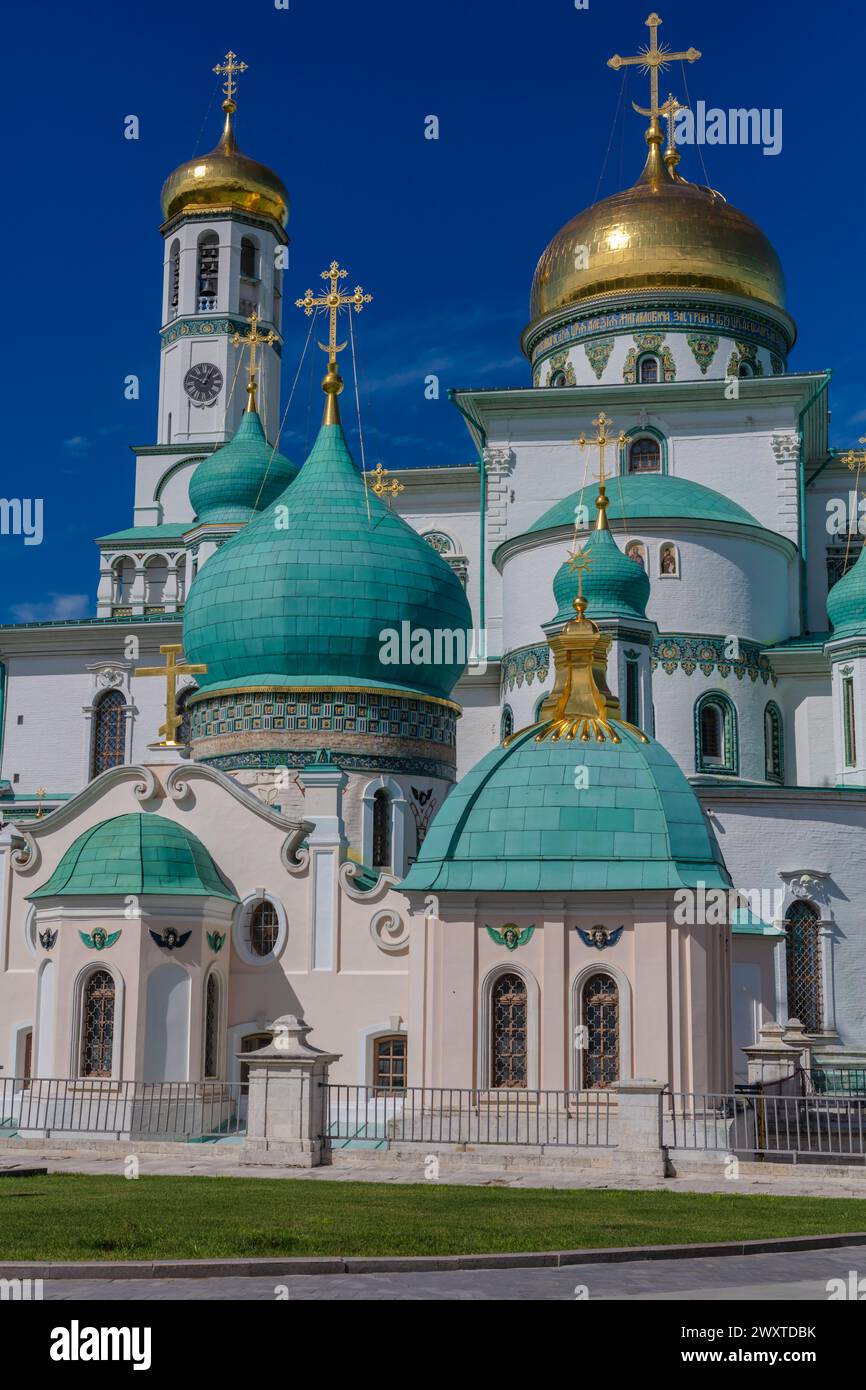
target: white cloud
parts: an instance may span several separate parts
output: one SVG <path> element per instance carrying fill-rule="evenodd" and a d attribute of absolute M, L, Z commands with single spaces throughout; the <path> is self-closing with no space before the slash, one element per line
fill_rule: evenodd
<path fill-rule="evenodd" d="M 86 455 L 90 450 L 91 446 L 91 442 L 87 437 L 80 435 L 75 435 L 63 441 L 63 448 L 69 454 L 76 457 L 80 457 Z"/>
<path fill-rule="evenodd" d="M 11 605 L 11 611 L 14 621 L 24 623 L 42 621 L 67 620 L 86 616 L 90 603 L 89 596 L 85 594 L 64 594 L 50 593 L 46 601 Z"/>

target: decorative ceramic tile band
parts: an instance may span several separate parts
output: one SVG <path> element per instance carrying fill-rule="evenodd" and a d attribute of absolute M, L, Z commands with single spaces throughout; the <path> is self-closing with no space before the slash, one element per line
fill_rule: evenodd
<path fill-rule="evenodd" d="M 651 670 L 660 669 L 669 675 L 679 668 L 689 675 L 698 669 L 707 677 L 717 672 L 724 680 L 732 674 L 740 681 L 747 677 L 754 683 L 759 677 L 765 685 L 770 681 L 775 685 L 777 678 L 766 655 L 759 644 L 743 639 L 737 639 L 739 657 L 733 658 L 728 654 L 732 639 L 726 637 L 667 634 L 653 640 Z"/>
<path fill-rule="evenodd" d="M 377 692 L 288 692 L 282 693 L 251 692 L 249 696 L 227 695 L 197 700 L 191 707 L 191 740 L 271 731 L 287 733 L 333 733 L 383 737 L 401 737 L 453 747 L 456 737 L 456 712 L 443 703 Z"/>
<path fill-rule="evenodd" d="M 424 776 L 454 782 L 456 775 L 454 765 L 432 759 L 392 756 L 373 752 L 366 754 L 352 754 L 336 751 L 334 755 L 335 764 L 345 772 L 401 773 L 416 776 Z M 282 767 L 301 770 L 311 762 L 311 749 L 298 752 L 278 749 L 249 751 L 206 757 L 197 757 L 196 761 L 224 771 L 277 769 Z"/>

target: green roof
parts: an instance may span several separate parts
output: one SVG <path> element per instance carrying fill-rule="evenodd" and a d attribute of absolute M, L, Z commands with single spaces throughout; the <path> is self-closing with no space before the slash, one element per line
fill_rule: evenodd
<path fill-rule="evenodd" d="M 621 551 L 608 529 L 593 531 L 582 547 L 591 562 L 582 579 L 582 592 L 587 601 L 587 615 L 593 619 L 613 617 L 644 619 L 650 591 L 650 583 L 644 567 Z M 558 609 L 549 626 L 570 621 L 575 615 L 573 604 L 578 595 L 578 573 L 567 559 L 554 577 L 553 590 Z"/>
<path fill-rule="evenodd" d="M 199 523 L 246 522 L 270 505 L 297 476 L 297 468 L 268 443 L 257 411 L 246 411 L 232 440 L 201 461 L 194 470 L 189 486 L 189 498 Z"/>
<path fill-rule="evenodd" d="M 213 896 L 237 902 L 237 896 L 225 886 L 207 849 L 193 833 L 177 823 L 158 815 L 130 813 L 101 822 L 80 835 L 66 851 L 48 881 L 28 896 L 28 900 L 38 900 L 56 896 L 123 895 Z"/>
<path fill-rule="evenodd" d="M 462 584 L 429 543 L 364 485 L 339 424 L 323 425 L 301 474 L 279 500 L 216 551 L 191 584 L 183 619 L 184 650 L 188 661 L 209 667 L 200 681 L 200 690 L 303 685 L 366 684 L 447 697 L 465 667 L 465 660 L 441 647 L 413 662 L 409 642 L 393 662 L 384 660 L 384 631 L 430 634 L 472 630 L 472 617 Z"/>
<path fill-rule="evenodd" d="M 690 480 L 669 475 L 647 473 L 616 476 L 609 480 L 608 520 L 673 519 L 696 519 L 738 524 L 763 529 L 757 519 L 736 503 L 715 490 Z M 589 484 L 553 505 L 529 529 L 529 534 L 563 526 L 574 527 L 576 507 L 584 505 L 589 515 L 593 515 L 597 484 Z"/>
<path fill-rule="evenodd" d="M 148 541 L 152 540 L 166 543 L 179 541 L 190 528 L 190 523 L 166 523 L 158 526 L 135 526 L 97 538 L 97 544 L 130 541 Z"/>
<path fill-rule="evenodd" d="M 623 724 L 616 725 L 621 742 L 537 741 L 534 727 L 489 753 L 453 790 L 435 817 L 417 859 L 400 887 L 405 890 L 534 892 L 539 891 L 658 890 L 698 886 L 729 888 L 730 881 L 713 833 L 692 788 L 670 754 L 653 739 L 645 744 Z M 575 787 L 578 766 L 586 767 L 585 786 Z"/>
<path fill-rule="evenodd" d="M 835 640 L 846 637 L 866 635 L 866 546 L 862 546 L 856 563 L 831 588 L 827 601 L 827 613 L 833 628 L 832 636 L 827 640 Z"/>

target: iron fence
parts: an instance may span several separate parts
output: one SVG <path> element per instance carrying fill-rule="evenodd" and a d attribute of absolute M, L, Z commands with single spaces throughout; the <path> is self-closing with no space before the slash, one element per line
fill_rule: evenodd
<path fill-rule="evenodd" d="M 246 1128 L 246 1088 L 237 1083 L 147 1082 L 104 1079 L 40 1079 L 6 1078 L 0 1080 L 0 1138 L 72 1135 L 76 1137 L 195 1141 L 223 1139 L 241 1136 Z"/>
<path fill-rule="evenodd" d="M 866 1162 L 866 1098 L 837 1094 L 780 1095 L 765 1092 L 753 1095 L 670 1092 L 665 1120 L 665 1143 L 676 1149 L 698 1151 L 717 1150 L 769 1159 L 777 1157 L 790 1161 L 816 1161 L 823 1157 Z"/>
<path fill-rule="evenodd" d="M 409 1088 L 402 1091 L 383 1091 L 372 1086 L 332 1084 L 327 1086 L 327 1135 L 332 1147 L 384 1148 L 392 1143 L 533 1145 L 538 1146 L 614 1147 L 612 1093 L 603 1089 L 577 1092 L 506 1089 Z"/>

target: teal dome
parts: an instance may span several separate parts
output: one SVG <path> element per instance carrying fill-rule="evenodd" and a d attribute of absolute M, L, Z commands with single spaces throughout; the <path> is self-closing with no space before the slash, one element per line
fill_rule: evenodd
<path fill-rule="evenodd" d="M 866 546 L 863 546 L 855 564 L 832 586 L 827 601 L 827 611 L 833 630 L 832 639 L 850 636 L 866 635 Z"/>
<path fill-rule="evenodd" d="M 650 583 L 644 567 L 620 550 L 607 528 L 593 531 L 581 549 L 592 561 L 583 574 L 582 591 L 587 601 L 587 614 L 591 619 L 616 618 L 645 619 Z M 573 604 L 578 595 L 578 574 L 567 559 L 554 577 L 553 591 L 558 607 L 550 626 L 570 621 L 574 615 Z"/>
<path fill-rule="evenodd" d="M 297 470 L 287 458 L 272 449 L 266 438 L 257 411 L 246 411 L 233 439 L 200 462 L 194 472 L 189 487 L 189 498 L 199 523 L 246 522 L 270 505 L 297 476 Z"/>
<path fill-rule="evenodd" d="M 201 570 L 191 587 L 183 618 L 184 653 L 189 661 L 208 665 L 198 685 L 202 692 L 239 688 L 332 687 L 374 687 L 447 698 L 466 665 L 460 646 L 467 642 L 473 621 L 462 583 L 429 544 L 367 488 L 352 458 L 340 423 L 323 424 L 309 458 L 286 494 L 218 549 Z M 396 633 L 401 651 L 382 635 Z M 462 633 L 462 640 L 453 644 L 447 634 Z M 420 632 L 423 640 L 413 648 L 412 637 Z"/>
<path fill-rule="evenodd" d="M 130 813 L 101 822 L 81 834 L 66 851 L 48 881 L 28 896 L 28 901 L 58 896 L 123 895 L 213 896 L 237 902 L 237 896 L 225 886 L 207 849 L 194 834 L 181 825 L 162 816 Z"/>
<path fill-rule="evenodd" d="M 718 845 L 692 788 L 670 754 L 654 740 L 643 741 L 622 722 L 615 723 L 619 743 L 560 739 L 535 740 L 543 725 L 524 732 L 485 756 L 456 786 L 435 817 L 401 889 L 427 891 L 539 891 L 656 890 L 698 886 L 727 888 L 730 883 Z M 575 787 L 575 766 L 587 767 L 587 786 Z"/>
<path fill-rule="evenodd" d="M 644 473 L 618 476 L 608 479 L 609 497 L 608 519 L 636 521 L 641 519 L 700 520 L 745 525 L 762 529 L 760 522 L 743 508 L 713 489 L 686 479 L 663 474 Z M 593 511 L 597 485 L 592 483 L 554 504 L 529 529 L 529 534 L 563 526 L 574 527 L 576 508 L 585 504 L 589 515 Z"/>

